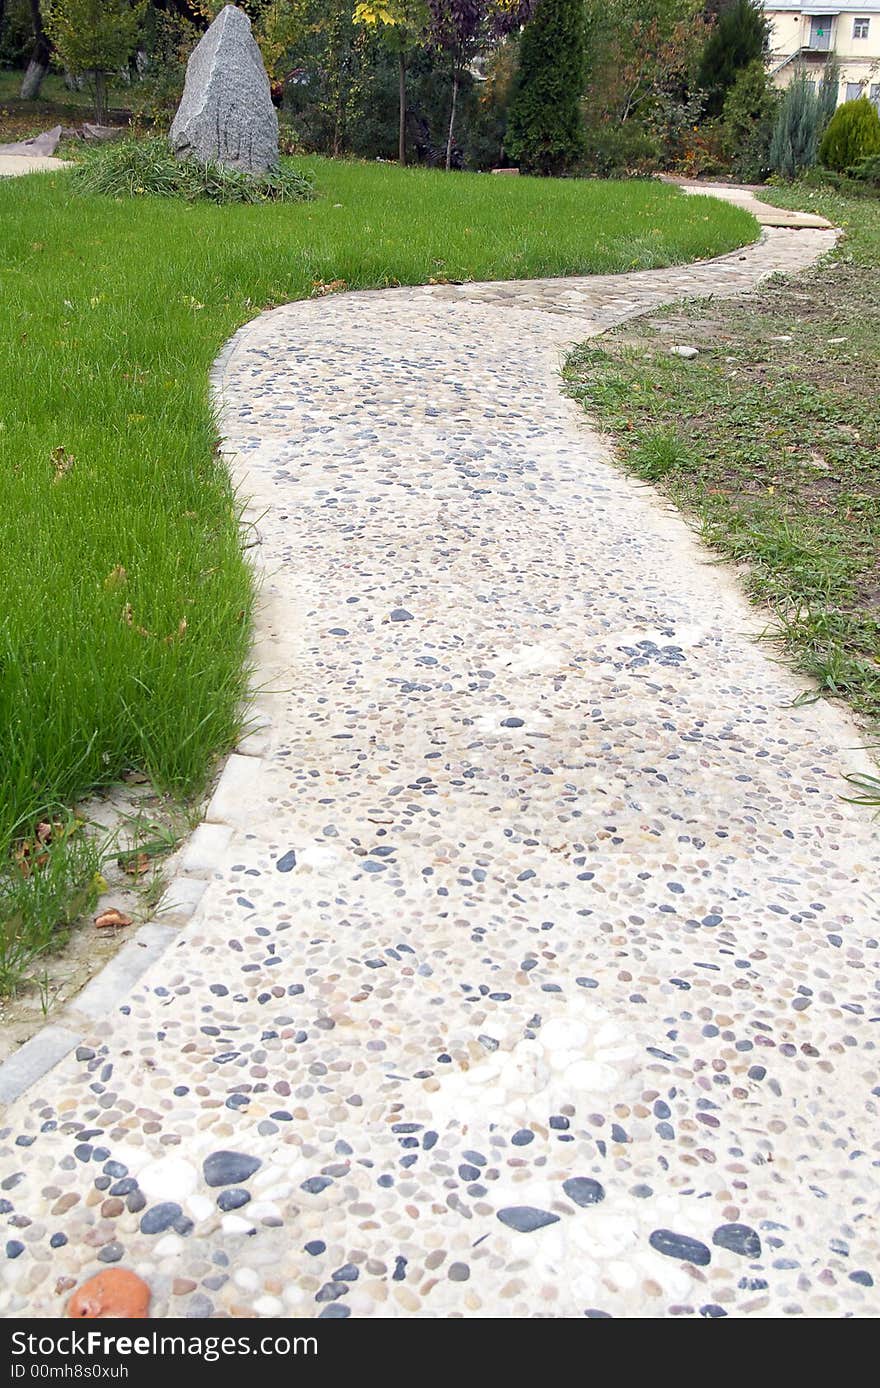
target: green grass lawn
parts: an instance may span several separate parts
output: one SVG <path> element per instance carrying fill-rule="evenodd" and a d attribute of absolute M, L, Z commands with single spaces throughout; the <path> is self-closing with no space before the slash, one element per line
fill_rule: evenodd
<path fill-rule="evenodd" d="M 51 73 L 44 79 L 38 101 L 21 102 L 19 94 L 25 71 L 14 69 L 1 69 L 0 74 L 0 104 L 8 103 L 33 109 L 58 105 L 81 108 L 91 108 L 92 98 L 87 90 L 69 89 L 65 84 L 63 76 L 57 73 Z M 111 104 L 128 89 L 122 86 L 112 88 L 110 94 Z"/>
<path fill-rule="evenodd" d="M 79 126 L 83 121 L 94 121 L 93 98 L 88 91 L 68 90 L 60 74 L 50 73 L 44 80 L 39 100 L 23 101 L 18 97 L 24 72 L 17 70 L 0 70 L 0 143 L 13 142 L 28 138 L 55 125 Z M 128 119 L 126 109 L 132 89 L 121 84 L 109 91 L 110 114 L 108 118 L 113 123 Z"/>
<path fill-rule="evenodd" d="M 877 383 L 880 378 L 880 200 L 776 189 L 766 196 L 774 204 L 819 211 L 847 233 L 824 264 L 797 277 L 777 281 L 738 301 L 680 306 L 629 325 L 576 351 L 567 365 L 568 383 L 591 416 L 612 433 L 623 465 L 660 488 L 697 520 L 707 541 L 723 555 L 742 563 L 748 593 L 772 613 L 770 629 L 799 668 L 815 678 L 822 693 L 845 697 L 873 726 L 880 718 L 880 418 Z M 672 344 L 697 346 L 701 354 L 688 362 L 668 352 Z"/>
<path fill-rule="evenodd" d="M 718 201 L 686 198 L 670 187 L 652 183 L 555 182 L 440 173 L 316 160 L 302 161 L 317 180 L 316 201 L 295 205 L 217 207 L 155 198 L 121 201 L 78 194 L 68 173 L 0 180 L 0 594 L 0 923 L 0 988 L 11 986 L 32 953 L 52 945 L 52 917 L 73 886 L 59 834 L 57 880 L 45 899 L 11 866 L 16 843 L 33 835 L 35 824 L 131 767 L 143 768 L 163 787 L 182 793 L 198 786 L 215 756 L 234 743 L 246 689 L 253 585 L 238 542 L 238 503 L 217 453 L 207 380 L 212 359 L 234 329 L 266 306 L 308 296 L 319 286 L 340 283 L 349 288 L 636 269 L 711 256 L 753 239 L 756 225 L 745 213 Z"/>

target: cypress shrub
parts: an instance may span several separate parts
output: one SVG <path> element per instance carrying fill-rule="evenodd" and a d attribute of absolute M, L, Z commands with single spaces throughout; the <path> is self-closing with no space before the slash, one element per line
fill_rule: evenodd
<path fill-rule="evenodd" d="M 828 125 L 819 147 L 819 160 L 822 165 L 841 173 L 850 167 L 880 152 L 880 115 L 866 96 L 839 106 Z"/>
<path fill-rule="evenodd" d="M 795 76 L 783 95 L 770 144 L 769 161 L 772 169 L 786 178 L 793 179 L 804 169 L 815 163 L 819 133 L 820 115 L 819 101 L 805 74 L 801 72 Z"/>
<path fill-rule="evenodd" d="M 585 0 L 538 0 L 537 10 L 521 34 L 519 72 L 509 114 L 505 142 L 506 153 L 527 173 L 559 175 L 569 171 L 583 157 L 584 139 L 581 105 L 585 74 Z"/>
<path fill-rule="evenodd" d="M 820 111 L 820 130 L 825 130 L 837 107 L 837 100 L 840 81 L 840 71 L 838 63 L 834 59 L 830 59 L 825 66 L 817 93 Z"/>

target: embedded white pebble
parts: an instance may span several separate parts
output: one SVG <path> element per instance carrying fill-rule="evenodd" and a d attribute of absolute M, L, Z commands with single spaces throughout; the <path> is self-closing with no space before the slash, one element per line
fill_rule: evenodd
<path fill-rule="evenodd" d="M 213 1215 L 216 1211 L 215 1203 L 202 1193 L 193 1193 L 185 1198 L 185 1207 L 193 1219 L 199 1221 L 207 1219 Z"/>
<path fill-rule="evenodd" d="M 253 1304 L 253 1310 L 255 1315 L 263 1317 L 272 1317 L 281 1315 L 284 1309 L 284 1305 L 282 1300 L 276 1297 L 266 1295 L 256 1299 Z"/>
<path fill-rule="evenodd" d="M 163 1236 L 157 1240 L 154 1251 L 156 1257 L 160 1259 L 177 1257 L 184 1250 L 184 1240 L 177 1235 L 172 1233 Z"/>
<path fill-rule="evenodd" d="M 230 1235 L 244 1235 L 250 1233 L 254 1226 L 252 1221 L 241 1218 L 240 1216 L 228 1214 L 223 1216 L 221 1223 L 221 1227 L 224 1233 Z"/>
<path fill-rule="evenodd" d="M 137 1171 L 137 1178 L 140 1188 L 149 1201 L 166 1201 L 183 1202 L 195 1191 L 199 1181 L 199 1173 L 191 1163 L 178 1156 L 169 1156 L 149 1163 Z"/>

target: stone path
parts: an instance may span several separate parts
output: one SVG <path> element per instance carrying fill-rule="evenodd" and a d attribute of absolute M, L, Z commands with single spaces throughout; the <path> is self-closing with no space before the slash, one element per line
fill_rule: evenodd
<path fill-rule="evenodd" d="M 53 172 L 69 167 L 71 162 L 48 156 L 28 155 L 0 155 L 0 177 L 9 176 L 19 176 L 37 172 Z"/>
<path fill-rule="evenodd" d="M 738 293 L 772 271 L 806 266 L 833 243 L 832 232 L 772 230 L 759 245 L 713 264 L 617 277 L 360 293 L 291 305 L 260 317 L 233 338 L 215 374 L 229 453 L 252 502 L 265 595 L 257 649 L 260 724 L 229 763 L 173 891 L 193 917 L 119 1007 L 94 994 L 83 1044 L 9 1107 L 0 1139 L 6 1253 L 0 1287 L 3 1314 L 57 1315 L 74 1283 L 109 1264 L 132 1267 L 151 1283 L 157 1316 L 874 1316 L 878 1309 L 877 850 L 871 817 L 841 801 L 841 772 L 862 762 L 855 727 L 827 704 L 791 707 L 803 686 L 750 637 L 757 624 L 733 583 L 651 491 L 620 475 L 557 382 L 566 345 L 682 294 Z"/>
<path fill-rule="evenodd" d="M 673 183 L 689 195 L 711 195 L 738 206 L 752 214 L 761 225 L 771 227 L 784 227 L 800 229 L 828 229 L 831 225 L 828 220 L 816 214 L 793 209 L 773 207 L 756 196 L 756 191 L 768 192 L 767 188 L 758 190 L 752 188 L 716 183 L 708 184 L 695 180 L 666 177 L 662 181 Z"/>

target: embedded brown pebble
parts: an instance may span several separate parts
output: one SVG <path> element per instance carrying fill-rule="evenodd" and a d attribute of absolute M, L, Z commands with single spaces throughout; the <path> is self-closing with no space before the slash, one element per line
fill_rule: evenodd
<path fill-rule="evenodd" d="M 148 1317 L 151 1292 L 145 1281 L 128 1269 L 114 1268 L 101 1272 L 90 1278 L 75 1292 L 67 1304 L 66 1315 L 72 1318 L 144 1318 Z"/>
<path fill-rule="evenodd" d="M 69 1192 L 56 1201 L 51 1210 L 52 1216 L 59 1216 L 64 1214 L 80 1201 L 79 1193 Z"/>
<path fill-rule="evenodd" d="M 123 1213 L 125 1209 L 125 1204 L 123 1200 L 117 1197 L 107 1198 L 101 1205 L 100 1213 L 103 1218 L 114 1218 Z"/>
<path fill-rule="evenodd" d="M 175 1278 L 172 1284 L 172 1291 L 175 1296 L 181 1296 L 186 1295 L 195 1290 L 199 1284 L 196 1281 L 189 1278 Z"/>

